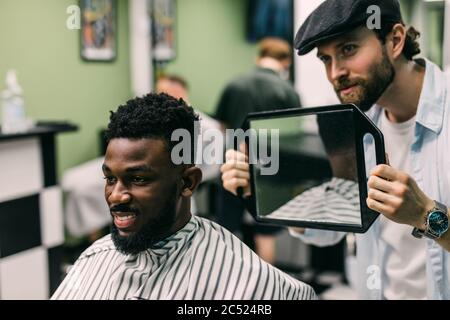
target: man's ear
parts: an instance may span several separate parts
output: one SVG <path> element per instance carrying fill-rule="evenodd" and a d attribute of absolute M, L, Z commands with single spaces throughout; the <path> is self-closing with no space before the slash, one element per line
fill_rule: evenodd
<path fill-rule="evenodd" d="M 182 174 L 183 185 L 182 186 L 181 192 L 181 196 L 186 197 L 191 197 L 197 188 L 200 183 L 202 179 L 202 171 L 197 167 L 193 166 L 191 167 L 187 167 Z"/>
<path fill-rule="evenodd" d="M 400 23 L 396 23 L 393 27 L 391 31 L 388 35 L 388 38 L 390 43 L 392 58 L 395 60 L 399 58 L 402 54 L 405 44 L 407 31 L 404 25 Z"/>

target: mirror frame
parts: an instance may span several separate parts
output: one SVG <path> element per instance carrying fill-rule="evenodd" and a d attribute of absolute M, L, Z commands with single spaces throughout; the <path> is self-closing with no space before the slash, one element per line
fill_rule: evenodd
<path fill-rule="evenodd" d="M 361 219 L 361 226 L 356 226 L 353 224 L 332 223 L 322 222 L 297 221 L 267 218 L 258 215 L 258 209 L 256 192 L 252 192 L 250 199 L 251 204 L 255 210 L 251 213 L 255 220 L 262 223 L 266 223 L 274 225 L 279 225 L 339 231 L 346 232 L 365 233 L 370 227 L 379 215 L 379 213 L 368 208 L 366 203 L 367 193 L 367 181 L 365 163 L 363 137 L 368 133 L 372 135 L 374 139 L 376 158 L 376 165 L 386 163 L 384 143 L 384 139 L 382 133 L 370 119 L 358 108 L 353 104 L 343 104 L 339 105 L 335 105 L 307 108 L 296 108 L 261 112 L 248 114 L 244 123 L 244 130 L 251 128 L 249 123 L 253 120 L 265 120 L 275 118 L 298 116 L 315 115 L 322 113 L 349 111 L 353 113 L 355 133 L 355 144 L 357 160 L 358 183 L 359 187 Z M 256 190 L 253 164 L 249 164 L 251 189 Z M 249 144 L 248 137 L 246 139 L 247 146 Z"/>

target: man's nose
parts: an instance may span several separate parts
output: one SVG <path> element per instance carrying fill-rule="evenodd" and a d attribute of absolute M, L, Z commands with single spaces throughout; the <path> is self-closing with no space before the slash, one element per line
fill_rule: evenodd
<path fill-rule="evenodd" d="M 131 196 L 128 189 L 124 185 L 124 184 L 119 181 L 114 185 L 114 186 L 111 193 L 109 194 L 108 199 L 109 204 L 113 206 L 116 205 L 120 204 L 127 203 L 131 200 Z"/>

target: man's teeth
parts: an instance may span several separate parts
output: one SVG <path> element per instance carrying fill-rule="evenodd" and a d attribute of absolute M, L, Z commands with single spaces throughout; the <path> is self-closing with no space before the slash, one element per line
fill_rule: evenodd
<path fill-rule="evenodd" d="M 132 215 L 122 216 L 123 217 L 117 216 L 116 217 L 119 221 L 123 221 L 134 218 L 137 215 L 133 214 Z"/>

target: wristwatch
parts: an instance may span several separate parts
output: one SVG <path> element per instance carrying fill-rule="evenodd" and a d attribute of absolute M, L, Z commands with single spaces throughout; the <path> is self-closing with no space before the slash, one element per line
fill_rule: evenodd
<path fill-rule="evenodd" d="M 449 228 L 449 219 L 446 206 L 436 201 L 435 202 L 435 207 L 428 211 L 425 224 L 426 224 L 425 230 L 421 230 L 417 228 L 413 229 L 412 235 L 417 238 L 422 238 L 423 236 L 427 237 L 431 239 L 437 239 L 441 237 Z"/>

